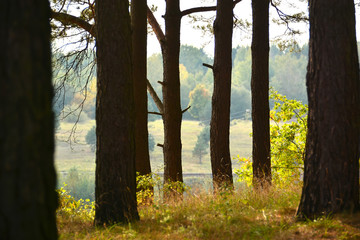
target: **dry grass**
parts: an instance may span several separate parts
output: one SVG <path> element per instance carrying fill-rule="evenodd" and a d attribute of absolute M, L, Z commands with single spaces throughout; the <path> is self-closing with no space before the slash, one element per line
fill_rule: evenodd
<path fill-rule="evenodd" d="M 257 194 L 249 189 L 238 191 L 233 194 L 223 193 L 216 196 L 198 192 L 187 197 L 184 201 L 167 204 L 156 203 L 151 206 L 138 208 L 142 219 L 139 222 L 127 225 L 118 225 L 101 228 L 94 228 L 91 222 L 86 222 L 77 221 L 67 222 L 60 218 L 59 223 L 60 239 L 280 239 L 360 239 L 360 232 L 359 215 L 348 216 L 348 215 L 339 216 L 333 219 L 325 218 L 319 219 L 313 222 L 297 222 L 294 216 L 299 199 L 300 190 L 297 188 L 288 190 L 272 189 L 268 194 Z"/>

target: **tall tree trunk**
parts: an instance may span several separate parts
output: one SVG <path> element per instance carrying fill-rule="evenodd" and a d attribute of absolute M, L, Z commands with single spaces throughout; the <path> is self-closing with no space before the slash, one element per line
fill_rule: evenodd
<path fill-rule="evenodd" d="M 0 129 L 0 239 L 57 239 L 56 219 L 55 214 L 57 203 L 57 195 L 55 191 L 56 183 L 56 175 L 54 167 L 54 115 L 52 109 L 53 92 L 51 74 L 50 23 L 49 25 L 50 10 L 49 1 L 23 0 L 3 0 L 0 4 L 0 44 L 3 49 L 0 59 Z"/>
<path fill-rule="evenodd" d="M 136 155 L 135 153 L 136 170 L 141 175 L 145 175 L 151 173 L 150 159 L 149 155 L 148 136 L 147 93 L 147 5 L 146 0 L 132 0 L 131 5 L 132 38 L 133 54 L 133 69 L 134 89 L 135 111 L 135 131 Z"/>
<path fill-rule="evenodd" d="M 232 52 L 233 11 L 233 4 L 232 0 L 217 0 L 217 14 L 214 24 L 215 48 L 213 72 L 214 76 L 214 87 L 212 101 L 212 111 L 210 135 L 210 140 L 211 162 L 213 178 L 213 185 L 215 190 L 221 187 L 233 187 L 232 167 L 231 162 L 229 146 L 230 109 L 231 89 Z"/>
<path fill-rule="evenodd" d="M 163 91 L 163 103 L 164 111 L 163 115 L 164 131 L 164 143 L 163 147 L 164 159 L 164 183 L 167 184 L 176 181 L 182 182 L 183 180 L 182 172 L 181 153 L 182 148 L 181 141 L 181 128 L 182 114 L 180 98 L 180 88 L 179 65 L 180 39 L 180 32 L 181 14 L 179 6 L 179 0 L 167 0 L 166 4 L 165 23 L 165 41 L 162 46 L 164 74 Z"/>
<path fill-rule="evenodd" d="M 360 104 L 359 95 L 360 84 L 359 79 L 359 70 L 355 28 L 355 15 L 354 2 L 350 0 L 339 1 L 335 0 L 309 0 L 310 12 L 310 29 L 309 60 L 307 78 L 307 85 L 309 105 L 308 126 L 308 132 L 306 146 L 304 178 L 304 184 L 300 203 L 297 214 L 301 218 L 305 217 L 312 219 L 318 216 L 345 211 L 353 212 L 359 209 L 359 108 Z"/>
<path fill-rule="evenodd" d="M 271 167 L 270 144 L 269 106 L 269 24 L 269 0 L 252 0 L 253 22 L 253 36 L 251 49 L 252 51 L 252 71 L 251 82 L 252 104 L 252 118 L 253 140 L 253 150 L 252 154 L 253 160 L 253 183 L 256 188 L 264 188 L 271 184 Z"/>
<path fill-rule="evenodd" d="M 97 23 L 97 76 L 98 86 L 96 110 L 96 120 L 97 126 L 96 177 L 95 200 L 96 204 L 95 215 L 95 224 L 99 225 L 133 221 L 139 219 L 137 210 L 136 193 L 135 158 L 135 122 L 132 68 L 131 30 L 130 26 L 129 5 L 128 0 L 101 0 L 96 3 Z"/>

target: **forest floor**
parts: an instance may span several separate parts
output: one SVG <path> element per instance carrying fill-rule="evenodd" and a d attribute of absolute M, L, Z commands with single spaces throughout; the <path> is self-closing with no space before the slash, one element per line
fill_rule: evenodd
<path fill-rule="evenodd" d="M 208 193 L 203 193 L 199 190 L 192 190 L 183 200 L 165 204 L 155 201 L 152 205 L 139 207 L 140 221 L 131 224 L 94 227 L 92 216 L 81 214 L 82 210 L 76 209 L 68 211 L 64 207 L 58 211 L 58 228 L 61 239 L 167 239 L 171 240 L 182 239 L 294 239 L 360 239 L 360 214 L 350 215 L 327 216 L 311 221 L 297 221 L 295 216 L 300 196 L 300 186 L 293 186 L 286 189 L 272 189 L 267 193 L 255 193 L 249 188 L 244 188 L 233 193 L 224 192 L 215 196 Z"/>
<path fill-rule="evenodd" d="M 267 193 L 260 194 L 253 192 L 251 188 L 244 187 L 241 183 L 236 182 L 234 194 L 224 193 L 214 196 L 209 189 L 210 183 L 189 189 L 183 200 L 165 204 L 161 202 L 158 190 L 154 203 L 148 206 L 139 206 L 140 221 L 131 224 L 97 227 L 93 226 L 93 203 L 89 200 L 75 200 L 64 191 L 61 200 L 61 206 L 58 210 L 58 227 L 60 239 L 175 239 L 301 239 L 360 239 L 360 214 L 350 215 L 327 216 L 311 221 L 297 221 L 295 217 L 297 207 L 300 201 L 301 187 L 292 185 L 284 189 L 273 188 Z M 59 174 L 66 173 L 75 167 L 80 174 L 93 176 L 95 169 L 95 156 L 85 141 L 85 136 L 94 124 L 94 120 L 78 123 L 76 135 L 71 146 L 67 143 L 73 124 L 62 122 L 57 134 L 56 159 L 56 167 Z M 209 154 L 205 156 L 201 165 L 192 154 L 192 150 L 204 125 L 196 121 L 183 121 L 182 130 L 183 154 L 183 168 L 185 173 L 211 173 Z M 231 124 L 231 154 L 233 158 L 233 169 L 240 167 L 235 156 L 247 157 L 251 155 L 251 121 L 234 120 Z M 149 131 L 154 137 L 156 143 L 161 143 L 163 138 L 162 121 L 149 122 Z M 160 148 L 156 147 L 151 154 L 151 164 L 154 172 L 162 172 L 162 154 Z"/>

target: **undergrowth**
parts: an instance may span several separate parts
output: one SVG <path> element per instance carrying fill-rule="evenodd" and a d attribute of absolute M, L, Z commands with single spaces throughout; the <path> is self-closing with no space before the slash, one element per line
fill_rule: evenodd
<path fill-rule="evenodd" d="M 358 216 L 342 216 L 334 218 L 323 217 L 314 221 L 297 222 L 295 217 L 296 209 L 300 199 L 300 188 L 296 186 L 288 189 L 272 187 L 267 193 L 255 193 L 251 187 L 247 187 L 231 192 L 222 192 L 215 195 L 199 191 L 187 193 L 183 201 L 171 202 L 166 204 L 155 200 L 151 204 L 139 206 L 140 221 L 132 224 L 124 225 L 115 225 L 103 228 L 93 227 L 94 204 L 81 200 L 76 201 L 63 190 L 60 190 L 61 195 L 61 206 L 58 211 L 58 226 L 61 239 L 322 239 L 326 238 L 341 239 L 360 239 L 360 234 Z"/>

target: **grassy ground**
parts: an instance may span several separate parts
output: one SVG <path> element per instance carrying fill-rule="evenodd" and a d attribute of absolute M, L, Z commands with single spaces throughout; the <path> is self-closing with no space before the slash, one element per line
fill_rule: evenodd
<path fill-rule="evenodd" d="M 94 120 L 78 123 L 75 135 L 71 138 L 72 144 L 68 144 L 69 136 L 74 124 L 70 123 L 62 122 L 56 137 L 57 139 L 55 162 L 58 173 L 63 171 L 67 172 L 72 168 L 76 167 L 79 171 L 90 172 L 95 172 L 95 154 L 91 152 L 90 148 L 85 142 L 85 135 L 95 124 Z M 183 121 L 182 128 L 182 147 L 183 169 L 184 173 L 211 173 L 210 158 L 209 153 L 203 157 L 202 165 L 197 158 L 192 156 L 192 151 L 195 145 L 198 136 L 204 126 L 196 121 Z M 251 154 L 251 140 L 250 136 L 251 128 L 251 121 L 246 121 L 234 120 L 231 125 L 230 146 L 232 158 L 238 155 L 248 158 Z M 156 143 L 163 143 L 163 127 L 161 119 L 149 123 L 149 133 L 153 135 Z M 163 168 L 163 157 L 161 148 L 155 146 L 155 150 L 151 154 L 151 161 L 153 172 L 162 172 Z M 239 166 L 235 158 L 232 163 L 234 167 Z"/>
<path fill-rule="evenodd" d="M 300 222 L 296 221 L 295 215 L 300 196 L 300 187 L 293 186 L 284 190 L 274 188 L 267 193 L 257 194 L 237 182 L 234 194 L 225 193 L 215 196 L 211 195 L 204 184 L 186 194 L 185 200 L 166 204 L 156 201 L 151 206 L 139 206 L 140 221 L 133 224 L 108 226 L 97 228 L 93 227 L 93 212 L 89 214 L 89 209 L 82 208 L 84 202 L 65 200 L 69 203 L 58 210 L 58 226 L 60 239 L 179 239 L 336 239 L 360 239 L 360 214 L 354 215 L 342 215 L 331 218 L 325 217 L 312 221 Z M 88 130 L 94 125 L 94 121 L 88 121 L 78 124 L 73 146 L 65 142 L 69 137 L 69 133 L 73 125 L 69 123 L 61 123 L 61 129 L 57 135 L 56 166 L 58 171 L 68 171 L 72 168 L 76 167 L 80 173 L 93 173 L 95 169 L 94 154 L 85 143 L 84 138 Z M 199 164 L 197 159 L 192 157 L 192 151 L 198 135 L 203 127 L 198 121 L 184 121 L 182 129 L 183 153 L 183 166 L 184 172 L 203 173 L 210 173 L 210 167 L 209 154 L 204 159 L 203 164 Z M 234 121 L 231 125 L 231 155 L 236 156 L 249 157 L 251 153 L 251 139 L 249 135 L 251 131 L 251 121 Z M 149 123 L 149 132 L 154 136 L 157 143 L 162 143 L 163 133 L 161 120 Z M 155 150 L 151 155 L 152 167 L 155 172 L 162 172 L 162 154 L 159 148 L 155 148 Z M 238 166 L 234 158 L 234 169 Z"/>
<path fill-rule="evenodd" d="M 344 215 L 331 218 L 321 218 L 314 221 L 299 222 L 294 218 L 299 200 L 300 189 L 295 187 L 286 190 L 272 189 L 268 194 L 257 194 L 249 189 L 243 189 L 232 194 L 225 193 L 215 196 L 197 191 L 188 196 L 184 201 L 167 204 L 155 203 L 150 206 L 139 207 L 141 221 L 126 225 L 117 225 L 98 228 L 93 226 L 91 217 L 87 218 L 76 215 L 58 213 L 58 226 L 61 239 L 183 239 L 303 239 L 360 239 L 360 215 Z"/>

